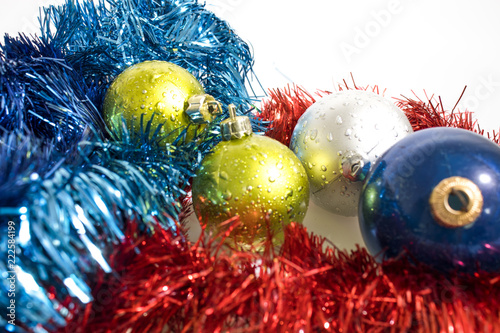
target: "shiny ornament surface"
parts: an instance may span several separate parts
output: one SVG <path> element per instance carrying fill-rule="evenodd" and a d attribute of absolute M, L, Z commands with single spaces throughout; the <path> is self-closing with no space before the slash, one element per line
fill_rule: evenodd
<path fill-rule="evenodd" d="M 191 96 L 204 94 L 204 89 L 194 76 L 181 67 L 169 62 L 154 60 L 136 64 L 126 69 L 116 77 L 106 93 L 103 108 L 104 119 L 109 128 L 115 133 L 120 134 L 122 126 L 122 116 L 126 121 L 127 127 L 130 132 L 140 133 L 141 114 L 143 116 L 143 127 L 149 122 L 154 112 L 154 117 L 151 123 L 151 135 L 159 125 L 163 124 L 160 130 L 160 137 L 165 138 L 167 142 L 171 142 L 177 138 L 185 127 L 191 122 L 185 111 L 188 106 L 188 100 Z M 192 126 L 188 135 L 191 139 L 196 126 Z"/>
<path fill-rule="evenodd" d="M 360 199 L 359 214 L 360 227 L 368 250 L 374 255 L 381 253 L 380 259 L 398 257 L 406 248 L 413 258 L 439 269 L 446 270 L 476 271 L 477 267 L 489 271 L 500 271 L 500 147 L 480 135 L 462 129 L 446 128 L 434 128 L 419 131 L 394 145 L 374 165 L 368 176 Z"/>
<path fill-rule="evenodd" d="M 309 177 L 313 202 L 319 206 L 335 214 L 346 216 L 355 216 L 357 212 L 360 192 L 362 188 L 362 181 L 370 162 L 372 162 L 396 142 L 413 132 L 411 126 L 403 112 L 394 105 L 390 100 L 370 92 L 358 90 L 349 90 L 332 94 L 322 98 L 309 107 L 299 120 L 294 130 L 290 147 L 302 162 Z"/>
<path fill-rule="evenodd" d="M 203 161 L 202 165 L 193 181 L 193 202 L 195 211 L 202 224 L 206 223 L 208 227 L 217 233 L 227 227 L 220 224 L 233 216 L 239 215 L 242 225 L 232 233 L 232 238 L 239 244 L 256 245 L 267 237 L 266 218 L 269 217 L 269 225 L 274 237 L 275 244 L 279 245 L 283 239 L 283 226 L 293 222 L 302 222 L 308 207 L 309 199 L 309 185 L 306 173 L 301 163 L 291 150 L 277 141 L 267 137 L 250 134 L 238 139 L 233 139 L 219 143 Z"/>

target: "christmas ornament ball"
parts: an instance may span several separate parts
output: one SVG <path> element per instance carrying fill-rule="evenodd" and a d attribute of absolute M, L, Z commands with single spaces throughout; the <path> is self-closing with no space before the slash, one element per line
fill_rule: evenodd
<path fill-rule="evenodd" d="M 268 235 L 269 230 L 273 235 L 274 244 L 279 245 L 283 239 L 283 227 L 291 222 L 302 222 L 308 207 L 309 199 L 309 185 L 306 172 L 298 159 L 288 147 L 271 138 L 254 134 L 249 130 L 243 135 L 230 137 L 216 145 L 211 153 L 205 157 L 192 183 L 193 203 L 194 209 L 201 223 L 218 233 L 228 226 L 222 223 L 238 214 L 241 224 L 231 235 L 236 244 L 258 246 Z"/>
<path fill-rule="evenodd" d="M 403 112 L 387 99 L 379 95 L 361 90 L 348 90 L 331 94 L 320 99 L 308 108 L 299 120 L 293 132 L 290 147 L 302 162 L 309 177 L 313 202 L 331 212 L 345 216 L 356 216 L 358 209 L 359 196 L 362 188 L 362 181 L 370 164 L 396 142 L 413 132 L 410 124 Z"/>
<path fill-rule="evenodd" d="M 398 142 L 385 153 L 375 164 L 367 177 L 360 200 L 359 211 L 359 224 L 368 250 L 374 255 L 380 255 L 378 259 L 394 258 L 406 251 L 415 259 L 438 269 L 446 271 L 455 270 L 473 272 L 479 268 L 488 271 L 500 272 L 500 155 L 500 147 L 482 136 L 465 130 L 452 128 L 433 128 L 420 131 Z"/>
<path fill-rule="evenodd" d="M 122 133 L 122 118 L 126 121 L 127 128 L 130 132 L 141 133 L 141 116 L 143 120 L 143 129 L 151 119 L 151 135 L 155 132 L 158 126 L 162 125 L 160 132 L 160 138 L 166 138 L 167 142 L 171 142 L 177 138 L 185 127 L 192 122 L 186 111 L 190 103 L 190 98 L 197 96 L 206 96 L 203 88 L 196 78 L 185 69 L 170 62 L 154 60 L 141 62 L 126 69 L 116 77 L 108 89 L 104 100 L 103 109 L 104 119 L 108 127 L 116 133 Z M 187 137 L 192 138 L 194 131 L 194 127 Z"/>

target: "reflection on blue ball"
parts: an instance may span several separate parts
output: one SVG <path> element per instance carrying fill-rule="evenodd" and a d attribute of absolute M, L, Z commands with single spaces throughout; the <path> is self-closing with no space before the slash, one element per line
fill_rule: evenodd
<path fill-rule="evenodd" d="M 448 271 L 455 270 L 473 272 L 479 269 L 500 273 L 500 147 L 482 136 L 462 129 L 446 128 L 433 128 L 419 131 L 398 142 L 379 158 L 373 165 L 363 188 L 359 208 L 359 221 L 364 240 L 369 251 L 381 260 L 396 257 L 406 250 L 415 259 L 438 269 Z"/>

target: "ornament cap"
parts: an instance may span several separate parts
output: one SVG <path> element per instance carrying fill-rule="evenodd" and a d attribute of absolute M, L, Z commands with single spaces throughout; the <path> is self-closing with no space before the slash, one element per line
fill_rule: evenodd
<path fill-rule="evenodd" d="M 209 122 L 213 120 L 214 116 L 222 114 L 222 110 L 221 105 L 215 98 L 210 95 L 206 94 L 201 94 L 197 95 L 194 95 L 188 99 L 188 106 L 185 112 L 188 116 L 192 123 L 197 124 L 204 124 Z"/>
<path fill-rule="evenodd" d="M 440 225 L 451 228 L 463 227 L 473 223 L 478 219 L 481 214 L 483 205 L 483 197 L 481 192 L 477 185 L 469 179 L 455 176 L 444 179 L 433 189 L 429 201 L 433 217 Z"/>
<path fill-rule="evenodd" d="M 366 177 L 370 164 L 368 160 L 359 154 L 351 151 L 349 151 L 342 157 L 341 164 L 342 173 L 344 177 L 353 182 L 363 181 Z"/>
<path fill-rule="evenodd" d="M 220 123 L 222 140 L 227 141 L 237 139 L 241 139 L 242 137 L 247 136 L 253 133 L 249 117 L 245 116 L 236 116 L 236 109 L 235 105 L 231 104 L 228 107 L 230 117 Z"/>

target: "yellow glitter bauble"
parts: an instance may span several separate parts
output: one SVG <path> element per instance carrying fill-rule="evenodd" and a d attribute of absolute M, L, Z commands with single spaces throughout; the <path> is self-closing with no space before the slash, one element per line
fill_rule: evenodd
<path fill-rule="evenodd" d="M 122 132 L 122 123 L 124 118 L 129 132 L 140 133 L 140 124 L 142 115 L 144 129 L 153 116 L 150 136 L 154 133 L 159 125 L 163 124 L 159 136 L 169 142 L 175 140 L 186 126 L 193 122 L 185 111 L 189 108 L 189 100 L 194 96 L 204 96 L 204 89 L 194 76 L 181 67 L 167 61 L 146 61 L 132 66 L 123 71 L 111 84 L 106 94 L 103 107 L 104 120 L 110 129 L 119 136 Z M 188 139 L 193 138 L 195 126 L 187 135 Z"/>
<path fill-rule="evenodd" d="M 200 222 L 216 232 L 220 232 L 229 226 L 221 223 L 238 214 L 242 225 L 232 232 L 231 237 L 239 245 L 257 245 L 267 238 L 268 231 L 266 225 L 270 227 L 275 245 L 279 245 L 283 239 L 283 227 L 293 221 L 301 223 L 309 205 L 309 185 L 306 171 L 298 158 L 286 146 L 271 138 L 252 134 L 250 129 L 246 134 L 227 138 L 216 146 L 210 154 L 206 156 L 193 182 L 193 204 Z"/>

